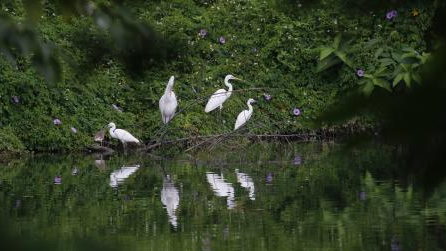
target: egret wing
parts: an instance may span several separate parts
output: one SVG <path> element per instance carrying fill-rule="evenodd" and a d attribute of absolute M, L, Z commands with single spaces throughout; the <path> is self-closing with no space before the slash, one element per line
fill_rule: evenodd
<path fill-rule="evenodd" d="M 125 130 L 121 129 L 116 129 L 114 132 L 118 139 L 125 142 L 130 142 L 139 143 L 139 140 L 136 138 L 131 134 Z"/>
<path fill-rule="evenodd" d="M 235 125 L 234 130 L 236 130 L 247 122 L 250 118 L 252 114 L 252 111 L 247 110 L 243 110 L 237 117 L 237 119 Z"/>
<path fill-rule="evenodd" d="M 206 103 L 205 112 L 207 113 L 219 107 L 224 103 L 227 98 L 227 91 L 224 89 L 219 89 L 211 96 L 207 104 Z"/>

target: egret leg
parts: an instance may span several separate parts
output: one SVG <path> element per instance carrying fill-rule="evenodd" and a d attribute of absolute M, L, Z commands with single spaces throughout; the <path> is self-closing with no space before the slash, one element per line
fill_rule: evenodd
<path fill-rule="evenodd" d="M 222 110 L 223 106 L 221 105 L 220 104 L 219 115 L 219 119 L 221 123 L 222 121 Z"/>

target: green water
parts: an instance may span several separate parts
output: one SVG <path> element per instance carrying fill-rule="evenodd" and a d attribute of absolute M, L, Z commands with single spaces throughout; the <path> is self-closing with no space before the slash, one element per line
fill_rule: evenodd
<path fill-rule="evenodd" d="M 242 150 L 220 150 L 211 154 L 182 155 L 172 158 L 135 155 L 116 155 L 105 157 L 90 155 L 47 155 L 0 161 L 0 242 L 5 250 L 257 250 L 446 250 L 446 184 L 442 183 L 429 189 L 415 184 L 416 178 L 404 173 L 397 164 L 391 148 L 373 145 L 347 150 L 338 145 L 326 143 L 310 144 L 289 144 L 255 145 Z"/>

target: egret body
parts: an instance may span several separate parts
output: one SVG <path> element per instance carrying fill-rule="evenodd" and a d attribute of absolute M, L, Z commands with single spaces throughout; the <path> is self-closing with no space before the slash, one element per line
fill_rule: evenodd
<path fill-rule="evenodd" d="M 165 91 L 163 95 L 159 101 L 159 107 L 161 114 L 163 123 L 166 124 L 174 117 L 177 107 L 178 104 L 175 93 L 173 91 L 174 80 L 174 76 L 171 76 L 166 87 Z"/>
<path fill-rule="evenodd" d="M 237 118 L 235 125 L 234 130 L 236 130 L 242 126 L 249 120 L 252 115 L 253 111 L 253 108 L 251 104 L 256 102 L 254 99 L 250 98 L 247 102 L 248 110 L 243 110 L 245 111 L 240 112 Z"/>
<path fill-rule="evenodd" d="M 217 90 L 210 98 L 205 108 L 205 112 L 208 113 L 217 108 L 218 107 L 220 107 L 220 111 L 223 107 L 222 104 L 231 96 L 233 89 L 232 84 L 228 81 L 233 80 L 241 80 L 231 75 L 227 75 L 225 78 L 224 82 L 225 84 L 228 88 L 228 90 L 222 89 Z"/>
<path fill-rule="evenodd" d="M 116 125 L 112 122 L 108 124 L 109 129 L 109 133 L 111 137 L 116 139 L 120 140 L 124 147 L 125 147 L 127 143 L 135 143 L 139 144 L 141 142 L 140 141 L 127 131 L 122 129 L 116 129 Z"/>

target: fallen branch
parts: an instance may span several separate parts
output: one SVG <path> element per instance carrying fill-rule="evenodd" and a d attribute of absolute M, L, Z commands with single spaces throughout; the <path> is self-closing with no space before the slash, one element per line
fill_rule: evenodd
<path fill-rule="evenodd" d="M 202 145 L 210 141 L 209 139 L 214 140 L 224 136 L 226 138 L 234 138 L 239 137 L 252 139 L 253 138 L 284 138 L 286 139 L 297 138 L 301 140 L 319 139 L 323 138 L 321 136 L 313 133 L 314 134 L 259 134 L 261 135 L 253 134 L 230 134 L 234 132 L 227 133 L 220 134 L 214 135 L 193 136 L 175 139 L 163 142 L 155 143 L 156 144 L 147 145 L 145 149 L 147 151 L 157 148 L 164 144 L 168 145 L 177 143 L 182 142 L 186 142 L 199 139 L 205 139 L 205 140 L 185 150 L 185 152 L 189 151 Z"/>

